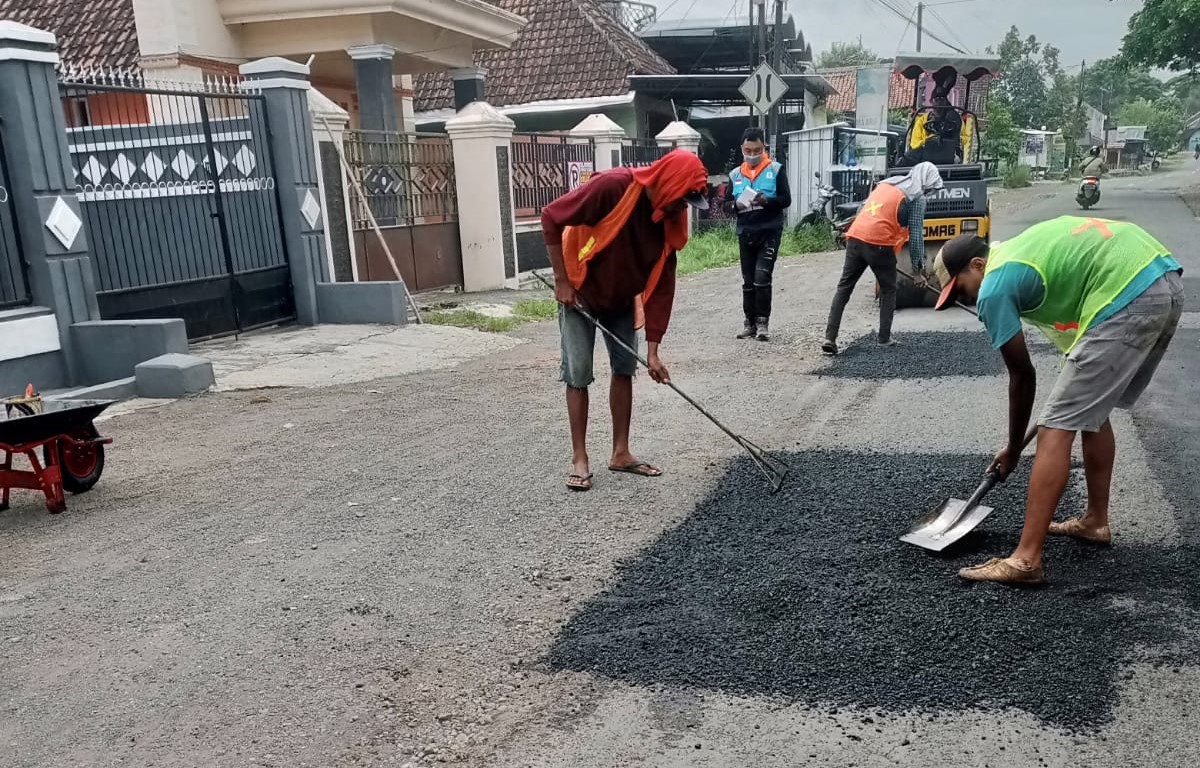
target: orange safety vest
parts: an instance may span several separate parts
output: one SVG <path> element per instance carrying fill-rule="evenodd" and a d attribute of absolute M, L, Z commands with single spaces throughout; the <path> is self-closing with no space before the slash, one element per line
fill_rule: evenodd
<path fill-rule="evenodd" d="M 564 265 L 569 281 L 576 290 L 580 290 L 586 280 L 588 263 L 608 247 L 625 225 L 645 190 L 645 186 L 634 181 L 629 187 L 618 203 L 610 213 L 593 227 L 582 225 L 565 227 L 563 234 L 563 247 Z M 653 269 L 641 294 L 635 298 L 635 328 L 640 329 L 645 326 L 644 304 L 652 295 L 659 282 L 672 249 L 668 243 L 664 243 L 664 249 Z"/>
<path fill-rule="evenodd" d="M 880 183 L 870 194 L 847 233 L 847 237 L 872 245 L 893 247 L 898 254 L 910 238 L 908 227 L 901 225 L 899 219 L 900 208 L 906 199 L 903 191 L 891 184 Z"/>

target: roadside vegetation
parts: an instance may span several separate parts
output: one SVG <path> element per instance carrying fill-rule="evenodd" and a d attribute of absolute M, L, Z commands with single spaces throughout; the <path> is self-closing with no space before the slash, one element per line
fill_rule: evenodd
<path fill-rule="evenodd" d="M 486 314 L 472 309 L 450 307 L 435 309 L 424 313 L 423 319 L 426 324 L 452 326 L 488 332 L 502 333 L 509 332 L 526 323 L 555 318 L 557 314 L 557 303 L 552 299 L 523 299 L 514 304 L 510 315 L 498 316 Z"/>
<path fill-rule="evenodd" d="M 684 250 L 679 253 L 677 272 L 680 276 L 738 264 L 739 260 L 739 249 L 737 237 L 732 226 L 728 226 L 698 234 L 692 237 Z M 815 226 L 785 229 L 779 256 L 785 257 L 833 250 L 832 234 L 828 228 Z"/>

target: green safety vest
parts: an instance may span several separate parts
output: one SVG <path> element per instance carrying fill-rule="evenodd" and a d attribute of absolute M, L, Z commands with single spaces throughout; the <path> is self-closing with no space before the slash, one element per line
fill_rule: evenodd
<path fill-rule="evenodd" d="M 1064 216 L 1035 225 L 1016 237 L 991 247 L 984 276 L 1009 263 L 1025 264 L 1036 270 L 1044 282 L 1044 300 L 1038 307 L 1022 313 L 1022 317 L 1041 329 L 1064 354 L 1068 353 L 1091 326 L 1098 314 L 1111 304 L 1138 275 L 1158 258 L 1171 255 L 1169 250 L 1140 227 L 1132 223 L 1074 216 Z"/>

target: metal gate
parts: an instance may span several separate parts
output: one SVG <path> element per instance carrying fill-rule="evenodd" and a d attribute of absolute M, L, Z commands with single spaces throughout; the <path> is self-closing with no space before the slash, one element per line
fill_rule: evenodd
<path fill-rule="evenodd" d="M 11 202 L 10 185 L 6 168 L 3 140 L 0 135 L 0 310 L 28 304 L 30 300 L 27 277 Z"/>
<path fill-rule="evenodd" d="M 203 339 L 294 320 L 295 306 L 281 224 L 281 206 L 263 96 L 244 92 L 237 82 L 208 83 L 199 91 L 158 89 L 124 81 L 64 82 L 62 91 L 69 126 L 68 134 L 97 281 L 99 308 L 104 319 L 181 317 L 185 322 L 189 339 Z"/>

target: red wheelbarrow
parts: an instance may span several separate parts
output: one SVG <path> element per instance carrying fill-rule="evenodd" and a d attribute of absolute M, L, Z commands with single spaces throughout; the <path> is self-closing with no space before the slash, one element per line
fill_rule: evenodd
<path fill-rule="evenodd" d="M 57 514 L 66 510 L 65 492 L 82 493 L 91 489 L 99 480 L 105 465 L 104 446 L 113 440 L 100 437 L 93 423 L 95 418 L 111 405 L 113 401 L 72 400 L 68 401 L 45 401 L 41 412 L 0 420 L 0 450 L 3 454 L 3 461 L 0 465 L 0 511 L 8 509 L 11 488 L 42 490 L 49 512 Z M 22 453 L 32 466 L 32 470 L 17 470 L 12 468 L 13 456 Z M 43 456 L 39 461 L 38 448 Z"/>

